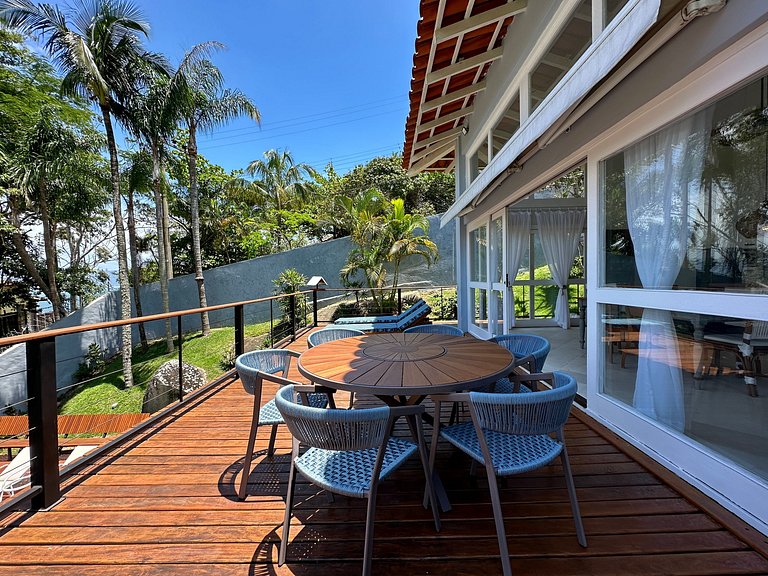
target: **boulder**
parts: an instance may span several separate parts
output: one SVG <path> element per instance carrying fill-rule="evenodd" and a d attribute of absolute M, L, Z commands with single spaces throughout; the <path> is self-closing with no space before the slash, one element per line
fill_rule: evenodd
<path fill-rule="evenodd" d="M 145 391 L 142 406 L 142 413 L 154 413 L 179 399 L 179 365 L 178 360 L 170 360 L 160 366 L 151 379 Z M 207 375 L 203 369 L 187 363 L 182 363 L 183 382 L 182 386 L 185 395 L 207 383 Z"/>

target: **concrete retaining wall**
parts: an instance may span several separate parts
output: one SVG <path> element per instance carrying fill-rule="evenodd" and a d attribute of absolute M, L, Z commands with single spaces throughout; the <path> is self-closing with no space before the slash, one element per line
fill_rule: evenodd
<path fill-rule="evenodd" d="M 214 305 L 272 296 L 274 286 L 272 281 L 285 269 L 294 268 L 308 277 L 316 275 L 323 276 L 331 287 L 340 287 L 339 273 L 353 244 L 346 237 L 204 271 L 208 305 Z M 417 283 L 421 285 L 450 285 L 455 283 L 453 227 L 439 228 L 439 217 L 430 217 L 430 237 L 439 246 L 440 260 L 428 270 L 422 260 L 414 257 L 405 260 L 399 284 Z M 95 341 L 109 356 L 118 352 L 120 340 L 117 328 L 85 332 L 57 338 L 56 345 L 58 389 L 69 385 L 89 345 Z M 24 345 L 18 345 L 0 354 L 0 408 L 26 399 L 26 362 Z M 115 291 L 102 296 L 82 309 L 52 325 L 51 328 L 61 328 L 120 319 L 119 293 Z M 196 285 L 193 274 L 171 279 L 169 287 L 171 311 L 195 308 L 199 305 Z M 162 312 L 159 282 L 141 287 L 143 314 L 148 315 Z M 246 324 L 269 320 L 269 305 L 264 303 L 245 307 Z M 210 312 L 211 327 L 232 326 L 233 309 Z M 163 321 L 145 323 L 148 339 L 162 338 L 164 332 Z M 182 318 L 182 332 L 192 332 L 200 329 L 200 317 L 190 315 Z M 132 331 L 133 341 L 138 343 L 138 329 L 135 325 Z M 176 319 L 172 319 L 172 328 L 176 334 Z M 275 307 L 275 316 L 280 314 Z"/>

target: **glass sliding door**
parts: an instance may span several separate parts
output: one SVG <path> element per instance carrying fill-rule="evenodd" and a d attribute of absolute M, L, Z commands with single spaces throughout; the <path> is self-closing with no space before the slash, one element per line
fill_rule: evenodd
<path fill-rule="evenodd" d="M 491 276 L 490 277 L 489 328 L 491 335 L 496 336 L 504 334 L 508 331 L 508 278 L 506 270 L 506 261 L 507 257 L 506 242 L 507 236 L 506 232 L 505 211 L 492 215 L 490 227 L 489 259 Z"/>
<path fill-rule="evenodd" d="M 470 229 L 468 238 L 469 292 L 469 330 L 479 336 L 487 336 L 489 327 L 488 314 L 489 289 L 488 284 L 488 226 L 487 221 Z"/>

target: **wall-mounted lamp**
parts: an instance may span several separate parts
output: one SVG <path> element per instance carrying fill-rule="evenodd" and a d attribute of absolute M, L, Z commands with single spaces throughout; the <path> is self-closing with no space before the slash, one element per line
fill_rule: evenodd
<path fill-rule="evenodd" d="M 462 135 L 467 135 L 468 131 L 468 127 L 466 125 L 462 125 L 461 130 Z"/>

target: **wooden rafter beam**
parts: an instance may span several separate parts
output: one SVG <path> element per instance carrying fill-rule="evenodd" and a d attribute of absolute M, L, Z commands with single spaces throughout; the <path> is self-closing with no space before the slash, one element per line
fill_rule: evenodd
<path fill-rule="evenodd" d="M 484 52 L 472 57 L 468 58 L 427 74 L 425 81 L 425 87 L 433 83 L 453 76 L 495 60 L 502 57 L 503 47 L 498 48 Z"/>
<path fill-rule="evenodd" d="M 528 0 L 511 0 L 505 4 L 491 9 L 436 30 L 434 36 L 435 42 L 439 43 L 473 31 L 492 23 L 518 14 L 526 10 L 527 6 Z"/>
<path fill-rule="evenodd" d="M 431 155 L 439 155 L 440 157 L 444 156 L 447 152 L 455 148 L 455 138 L 445 143 L 433 146 L 420 151 L 412 155 L 411 160 L 412 164 L 419 161 L 421 159 Z"/>
<path fill-rule="evenodd" d="M 486 84 L 485 79 L 479 82 L 461 89 L 450 92 L 444 95 L 425 102 L 420 109 L 424 112 L 438 108 L 443 105 L 479 92 L 486 89 Z"/>
<path fill-rule="evenodd" d="M 427 146 L 431 146 L 434 144 L 448 139 L 457 137 L 461 133 L 462 127 L 460 126 L 455 128 L 436 134 L 428 138 L 415 142 L 414 149 L 418 149 Z"/>
<path fill-rule="evenodd" d="M 469 106 L 461 109 L 417 126 L 417 133 L 420 133 L 442 125 L 446 123 L 451 122 L 468 115 L 472 113 L 474 108 L 473 106 Z"/>
<path fill-rule="evenodd" d="M 412 163 L 408 171 L 409 176 L 415 174 L 427 168 L 436 162 L 442 159 L 455 148 L 455 141 L 451 141 L 450 145 L 442 146 L 421 159 L 417 163 Z"/>

